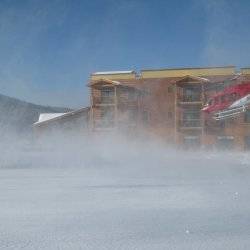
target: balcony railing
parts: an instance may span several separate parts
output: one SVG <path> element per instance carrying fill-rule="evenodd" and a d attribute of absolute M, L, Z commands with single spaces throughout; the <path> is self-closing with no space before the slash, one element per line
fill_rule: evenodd
<path fill-rule="evenodd" d="M 201 102 L 201 95 L 197 94 L 198 95 L 185 95 L 179 96 L 179 101 L 182 102 Z"/>
<path fill-rule="evenodd" d="M 114 97 L 94 97 L 93 100 L 93 104 L 96 105 L 101 105 L 110 104 L 114 104 L 115 102 L 115 101 Z"/>
<path fill-rule="evenodd" d="M 103 129 L 110 128 L 114 128 L 115 123 L 114 120 L 115 119 L 95 119 L 94 124 L 95 124 L 95 128 Z"/>
<path fill-rule="evenodd" d="M 138 106 L 138 102 L 139 103 L 138 99 L 134 98 L 119 97 L 117 101 L 118 101 L 118 105 L 127 106 Z"/>
<path fill-rule="evenodd" d="M 202 127 L 202 124 L 201 119 L 184 119 L 180 121 L 180 127 L 185 128 L 198 128 Z"/>

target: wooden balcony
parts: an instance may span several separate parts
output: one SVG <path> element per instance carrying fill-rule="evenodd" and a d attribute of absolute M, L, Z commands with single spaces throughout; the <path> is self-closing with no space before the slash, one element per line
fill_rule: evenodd
<path fill-rule="evenodd" d="M 182 129 L 202 129 L 202 120 L 200 119 L 183 119 L 179 121 L 179 128 Z"/>
<path fill-rule="evenodd" d="M 202 105 L 202 99 L 200 94 L 196 94 L 198 95 L 178 95 L 177 97 L 178 103 L 184 105 L 184 104 L 191 105 L 189 104 L 194 105 Z"/>
<path fill-rule="evenodd" d="M 137 98 L 132 98 L 132 99 L 124 97 L 119 97 L 117 101 L 118 105 L 121 106 L 133 107 L 137 107 L 139 102 Z"/>
<path fill-rule="evenodd" d="M 113 97 L 94 97 L 93 100 L 93 106 L 111 106 L 115 105 L 115 98 Z"/>
<path fill-rule="evenodd" d="M 95 119 L 94 122 L 94 128 L 97 129 L 103 130 L 103 129 L 105 130 L 114 129 L 115 125 L 115 123 L 114 119 L 104 119 L 98 118 L 100 119 Z"/>

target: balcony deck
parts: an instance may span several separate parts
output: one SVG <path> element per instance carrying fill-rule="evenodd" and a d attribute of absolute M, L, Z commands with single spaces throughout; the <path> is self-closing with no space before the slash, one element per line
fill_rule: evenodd
<path fill-rule="evenodd" d="M 110 98 L 96 97 L 94 97 L 93 100 L 93 106 L 114 106 L 115 104 L 115 99 L 114 97 Z"/>
<path fill-rule="evenodd" d="M 202 120 L 200 119 L 183 119 L 179 121 L 179 128 L 182 129 L 188 130 L 197 129 L 201 129 L 203 128 L 202 124 Z"/>

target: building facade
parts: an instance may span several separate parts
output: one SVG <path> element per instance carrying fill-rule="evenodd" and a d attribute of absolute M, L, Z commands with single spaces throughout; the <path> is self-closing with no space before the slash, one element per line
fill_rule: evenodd
<path fill-rule="evenodd" d="M 142 70 L 139 75 L 132 71 L 100 72 L 91 75 L 89 86 L 91 95 L 90 120 L 90 127 L 93 132 L 121 131 L 128 134 L 137 135 L 142 134 L 145 136 L 157 138 L 169 144 L 174 144 L 180 147 L 187 148 L 197 148 L 201 147 L 210 148 L 228 148 L 241 150 L 250 148 L 250 110 L 234 118 L 227 119 L 223 121 L 217 121 L 207 116 L 201 111 L 202 107 L 206 104 L 209 98 L 229 84 L 236 84 L 240 81 L 245 81 L 250 80 L 250 69 L 246 68 L 242 69 L 238 73 L 233 65 L 226 67 L 188 68 L 153 70 Z"/>
<path fill-rule="evenodd" d="M 91 101 L 90 124 L 92 132 L 119 132 L 123 133 L 132 134 L 136 133 L 138 136 L 138 130 L 142 130 L 144 126 L 143 119 L 144 112 L 145 106 L 143 102 L 144 100 L 143 93 L 143 89 L 138 88 L 135 84 L 131 84 L 127 82 L 123 82 L 120 78 L 119 81 L 104 78 L 100 78 L 93 81 L 88 85 L 91 89 Z"/>

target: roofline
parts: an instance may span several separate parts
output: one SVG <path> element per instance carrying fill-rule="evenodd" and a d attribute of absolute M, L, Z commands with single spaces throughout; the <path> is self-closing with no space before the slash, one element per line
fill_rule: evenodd
<path fill-rule="evenodd" d="M 131 88 L 136 89 L 140 91 L 141 91 L 140 89 L 133 85 L 123 83 L 118 81 L 112 80 L 105 78 L 100 78 L 100 79 L 90 82 L 92 83 L 87 84 L 87 87 L 91 87 L 90 88 L 94 86 L 94 85 L 99 83 L 100 82 L 105 82 L 110 84 L 114 86 L 127 88 Z"/>
<path fill-rule="evenodd" d="M 119 81 L 111 80 L 107 78 L 99 78 L 101 79 L 93 80 L 88 84 L 86 85 L 89 87 L 93 86 L 94 85 L 100 83 L 98 82 L 102 83 L 100 82 L 105 82 L 113 85 L 117 85 L 121 84 Z"/>
<path fill-rule="evenodd" d="M 96 76 L 101 75 L 99 76 L 106 75 L 113 75 L 128 74 L 136 74 L 136 71 L 134 70 L 130 70 L 132 71 L 112 71 L 114 72 L 110 71 L 106 71 L 105 73 L 105 71 L 98 73 L 99 72 L 91 73 L 91 76 Z"/>
<path fill-rule="evenodd" d="M 87 110 L 85 111 L 90 110 L 90 107 L 84 107 L 70 112 L 68 112 L 60 116 L 56 117 L 43 121 L 39 122 L 39 121 L 33 124 L 33 126 L 39 126 L 47 123 L 50 122 L 54 121 L 59 120 L 66 117 L 79 113 L 82 113 L 80 112 Z"/>
<path fill-rule="evenodd" d="M 180 79 L 178 79 L 174 82 L 177 83 L 178 83 L 182 81 L 187 78 L 198 80 L 200 80 L 200 82 L 211 82 L 209 79 L 202 77 L 187 75 L 183 77 Z"/>
<path fill-rule="evenodd" d="M 208 69 L 223 68 L 236 68 L 236 66 L 232 65 L 228 65 L 226 66 L 217 66 L 201 67 L 191 67 L 175 68 L 171 68 L 155 69 L 142 69 L 141 72 L 154 71 L 159 71 L 174 70 L 186 70 L 201 69 Z"/>

